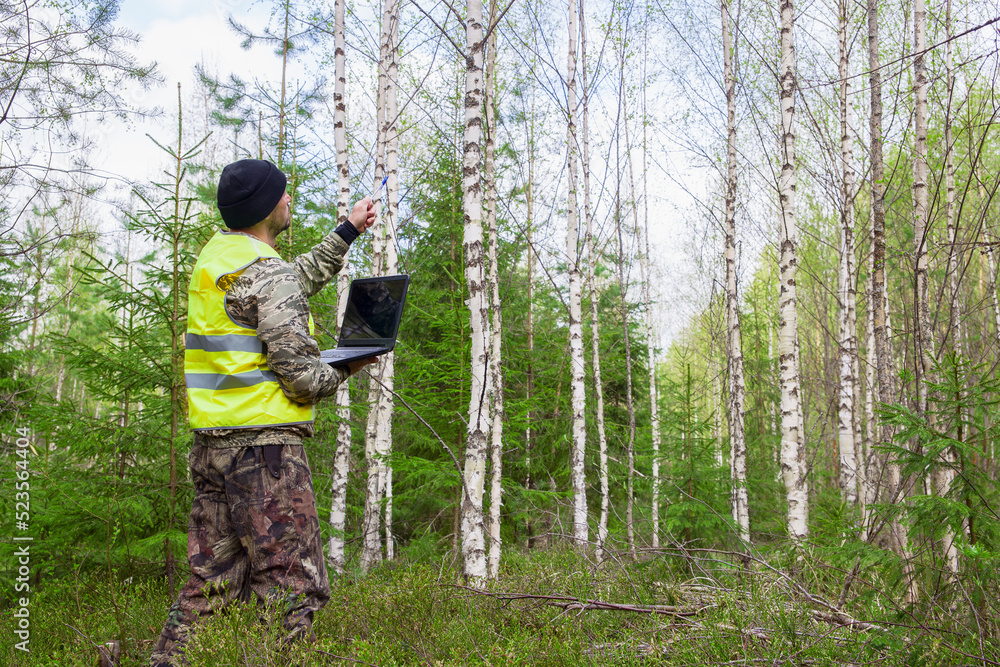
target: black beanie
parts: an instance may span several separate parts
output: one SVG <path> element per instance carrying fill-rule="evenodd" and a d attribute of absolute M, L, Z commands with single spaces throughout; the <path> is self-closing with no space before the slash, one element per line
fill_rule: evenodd
<path fill-rule="evenodd" d="M 287 180 L 284 174 L 272 163 L 265 160 L 245 159 L 227 165 L 223 170 L 218 184 L 217 201 L 222 218 L 229 229 L 238 229 L 250 227 L 264 219 L 271 213 L 281 200 L 285 192 Z"/>

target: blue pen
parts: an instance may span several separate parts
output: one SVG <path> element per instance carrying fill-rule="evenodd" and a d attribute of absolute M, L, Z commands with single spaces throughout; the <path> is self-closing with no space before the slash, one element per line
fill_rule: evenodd
<path fill-rule="evenodd" d="M 376 197 L 380 195 L 385 188 L 388 178 L 387 174 L 382 180 L 379 186 L 376 188 L 374 190 L 369 197 L 372 202 L 376 202 Z"/>

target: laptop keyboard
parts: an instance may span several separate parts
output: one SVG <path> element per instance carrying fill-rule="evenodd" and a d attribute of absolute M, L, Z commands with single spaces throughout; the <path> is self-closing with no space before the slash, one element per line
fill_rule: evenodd
<path fill-rule="evenodd" d="M 386 348 L 382 347 L 352 347 L 349 348 L 326 350 L 321 353 L 321 359 L 335 359 L 350 356 L 356 356 L 360 354 L 381 352 Z"/>

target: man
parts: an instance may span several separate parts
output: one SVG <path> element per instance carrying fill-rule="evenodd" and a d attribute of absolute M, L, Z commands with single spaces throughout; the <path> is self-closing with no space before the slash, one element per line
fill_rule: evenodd
<path fill-rule="evenodd" d="M 153 667 L 162 667 L 184 659 L 184 647 L 196 620 L 238 600 L 256 599 L 280 605 L 289 639 L 310 638 L 313 614 L 330 599 L 311 477 L 302 440 L 313 435 L 314 405 L 375 358 L 353 362 L 346 368 L 333 368 L 320 361 L 307 301 L 341 270 L 350 243 L 373 224 L 375 211 L 368 198 L 356 203 L 348 218 L 311 250 L 287 264 L 274 250 L 275 238 L 292 224 L 285 176 L 272 162 L 243 159 L 224 168 L 219 181 L 217 203 L 227 231 L 219 231 L 201 251 L 191 275 L 185 359 L 185 376 L 193 441 L 189 460 L 195 492 L 189 524 L 187 551 L 192 575 L 173 605 L 150 660 Z"/>

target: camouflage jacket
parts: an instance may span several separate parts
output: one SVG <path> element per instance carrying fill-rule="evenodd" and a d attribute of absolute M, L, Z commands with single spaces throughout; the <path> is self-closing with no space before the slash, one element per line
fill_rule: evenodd
<path fill-rule="evenodd" d="M 290 263 L 277 259 L 261 260 L 247 268 L 230 286 L 227 292 L 225 306 L 231 318 L 240 325 L 256 329 L 258 338 L 264 343 L 268 366 L 274 373 L 282 390 L 289 399 L 303 404 L 315 404 L 322 398 L 333 394 L 339 385 L 350 376 L 347 368 L 334 368 L 320 361 L 318 344 L 308 330 L 309 308 L 307 298 L 315 294 L 341 270 L 349 245 L 337 232 L 332 232 L 309 251 L 297 257 Z M 303 437 L 311 437 L 314 432 L 313 423 L 290 426 L 246 429 L 216 429 L 194 432 L 195 442 L 207 447 L 222 448 L 301 443 Z"/>

